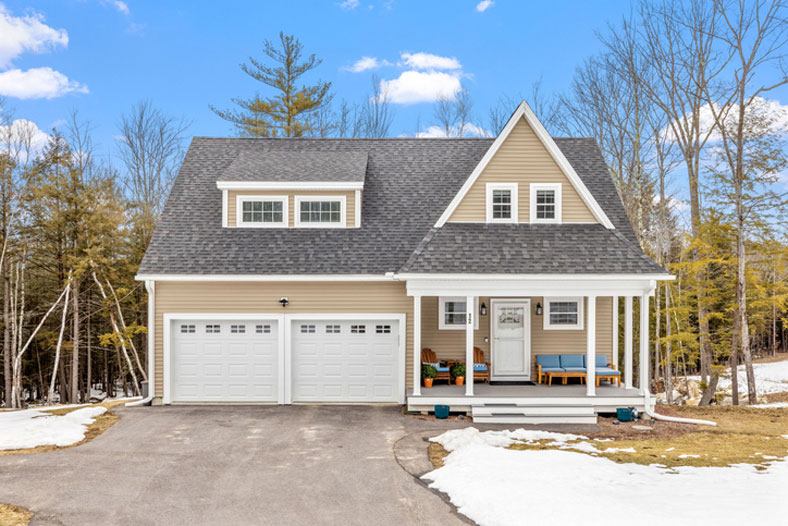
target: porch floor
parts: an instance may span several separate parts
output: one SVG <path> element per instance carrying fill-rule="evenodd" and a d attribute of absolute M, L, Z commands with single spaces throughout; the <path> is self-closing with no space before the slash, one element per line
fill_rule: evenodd
<path fill-rule="evenodd" d="M 474 384 L 474 397 L 509 397 L 518 398 L 541 397 L 584 397 L 586 393 L 586 386 L 578 384 L 574 385 L 555 384 L 551 386 L 543 385 L 504 385 L 500 384 L 494 385 L 479 382 Z M 439 383 L 430 388 L 421 388 L 419 399 L 432 398 L 458 397 L 465 395 L 466 386 L 448 385 L 444 383 Z M 603 384 L 596 388 L 596 397 L 639 397 L 639 390 L 607 385 Z M 408 397 L 412 397 L 412 389 L 408 389 Z"/>

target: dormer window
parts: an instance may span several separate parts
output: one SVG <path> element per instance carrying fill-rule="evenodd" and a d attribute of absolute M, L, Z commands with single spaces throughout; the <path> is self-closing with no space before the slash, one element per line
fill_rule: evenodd
<path fill-rule="evenodd" d="M 534 183 L 530 185 L 530 223 L 561 223 L 561 183 Z"/>
<path fill-rule="evenodd" d="M 516 223 L 518 220 L 518 187 L 517 183 L 488 183 L 486 186 L 486 221 L 489 223 Z"/>
<path fill-rule="evenodd" d="M 287 227 L 288 207 L 288 200 L 286 196 L 242 196 L 237 196 L 237 225 L 241 227 Z"/>
<path fill-rule="evenodd" d="M 346 200 L 344 196 L 296 196 L 295 201 L 296 212 L 295 221 L 295 227 L 332 228 L 346 226 Z"/>

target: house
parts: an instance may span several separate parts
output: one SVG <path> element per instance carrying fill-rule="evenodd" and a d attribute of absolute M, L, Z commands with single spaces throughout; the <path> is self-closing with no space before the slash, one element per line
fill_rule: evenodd
<path fill-rule="evenodd" d="M 640 388 L 633 387 L 633 302 L 647 302 L 658 281 L 672 277 L 642 252 L 596 142 L 585 138 L 552 139 L 524 101 L 497 138 L 421 139 L 195 138 L 190 146 L 136 278 L 145 281 L 149 296 L 149 363 L 153 403 L 398 403 L 414 410 L 429 410 L 440 403 L 489 421 L 589 422 L 619 406 L 646 406 L 648 367 L 641 368 Z M 591 367 L 585 385 L 534 385 L 537 354 L 583 354 L 591 364 L 601 354 L 624 372 L 622 386 L 596 385 Z M 469 367 L 465 385 L 421 386 L 421 349 L 431 348 L 440 360 L 473 361 L 474 346 L 483 350 L 493 382 L 477 384 Z M 618 325 L 625 325 L 624 363 L 618 364 Z M 639 363 L 649 364 L 648 337 L 639 340 Z M 643 308 L 639 334 L 648 335 L 648 312 Z M 623 297 L 624 320 L 617 314 Z"/>

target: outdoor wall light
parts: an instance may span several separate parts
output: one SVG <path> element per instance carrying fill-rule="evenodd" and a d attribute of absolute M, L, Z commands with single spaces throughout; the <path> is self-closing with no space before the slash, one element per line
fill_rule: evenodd
<path fill-rule="evenodd" d="M 486 316 L 487 314 L 487 307 L 485 303 L 483 302 L 482 301 L 480 308 L 480 312 L 481 316 Z"/>
<path fill-rule="evenodd" d="M 287 297 L 283 297 L 281 298 L 280 298 L 279 302 L 283 308 L 287 307 L 287 306 L 289 303 L 289 301 Z"/>
<path fill-rule="evenodd" d="M 536 315 L 541 316 L 543 313 L 543 308 L 541 303 L 539 301 L 536 305 L 535 310 Z"/>

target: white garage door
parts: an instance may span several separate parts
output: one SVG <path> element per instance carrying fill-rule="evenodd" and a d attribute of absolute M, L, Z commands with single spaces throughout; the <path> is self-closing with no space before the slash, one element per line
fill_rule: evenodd
<path fill-rule="evenodd" d="M 279 327 L 276 321 L 252 320 L 177 320 L 172 322 L 171 373 L 171 398 L 173 402 L 276 402 L 278 398 Z"/>
<path fill-rule="evenodd" d="M 297 402 L 395 402 L 399 401 L 398 372 L 398 357 L 399 329 L 397 321 L 389 320 L 369 321 L 325 320 L 294 320 L 292 324 L 292 401 Z"/>

